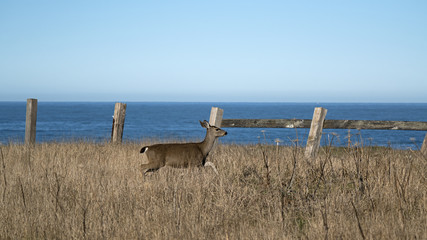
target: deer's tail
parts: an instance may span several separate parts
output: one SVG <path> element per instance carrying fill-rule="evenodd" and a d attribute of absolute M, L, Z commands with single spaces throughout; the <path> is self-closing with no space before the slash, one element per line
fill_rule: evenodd
<path fill-rule="evenodd" d="M 143 147 L 142 149 L 141 147 L 140 153 L 145 153 L 148 149 L 148 147 Z"/>

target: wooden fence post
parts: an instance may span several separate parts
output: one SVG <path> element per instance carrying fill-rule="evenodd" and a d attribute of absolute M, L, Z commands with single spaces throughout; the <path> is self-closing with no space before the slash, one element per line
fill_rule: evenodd
<path fill-rule="evenodd" d="M 427 133 L 426 135 L 423 142 L 421 149 L 422 155 L 423 153 L 426 157 L 427 155 Z"/>
<path fill-rule="evenodd" d="M 121 143 L 122 141 L 124 125 L 126 112 L 126 107 L 127 105 L 123 103 L 116 103 L 115 106 L 114 114 L 113 119 L 113 124 L 111 142 L 114 143 Z"/>
<path fill-rule="evenodd" d="M 308 159 L 314 159 L 317 155 L 319 149 L 321 137 L 322 137 L 323 124 L 326 116 L 327 110 L 327 109 L 319 107 L 315 108 L 309 134 L 305 151 L 305 157 Z"/>
<path fill-rule="evenodd" d="M 29 98 L 28 100 L 27 98 L 26 118 L 25 137 L 25 144 L 28 145 L 33 145 L 35 144 L 36 134 L 36 130 L 37 110 L 37 99 L 33 99 Z"/>
<path fill-rule="evenodd" d="M 223 116 L 223 109 L 216 107 L 212 107 L 209 122 L 209 124 L 213 126 L 220 127 L 221 127 Z"/>

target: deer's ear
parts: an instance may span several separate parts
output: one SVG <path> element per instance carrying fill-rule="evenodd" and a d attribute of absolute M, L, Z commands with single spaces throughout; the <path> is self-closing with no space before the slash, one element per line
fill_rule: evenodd
<path fill-rule="evenodd" d="M 209 124 L 205 119 L 202 123 L 202 121 L 199 121 L 202 127 L 207 128 L 211 127 L 210 126 Z"/>
<path fill-rule="evenodd" d="M 208 127 L 206 128 L 209 128 L 213 126 L 211 125 L 210 124 L 208 121 L 204 120 L 204 124 Z"/>

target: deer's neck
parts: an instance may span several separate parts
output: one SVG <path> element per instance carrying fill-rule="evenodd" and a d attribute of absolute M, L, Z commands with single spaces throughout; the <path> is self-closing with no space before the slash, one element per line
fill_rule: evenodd
<path fill-rule="evenodd" d="M 200 143 L 200 147 L 202 151 L 204 156 L 207 156 L 208 154 L 212 149 L 214 145 L 216 138 L 215 136 L 211 136 L 207 130 L 206 136 L 203 142 Z"/>

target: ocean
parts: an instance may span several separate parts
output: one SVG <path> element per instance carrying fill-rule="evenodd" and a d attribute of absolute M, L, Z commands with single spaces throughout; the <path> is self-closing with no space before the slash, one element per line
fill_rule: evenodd
<path fill-rule="evenodd" d="M 224 118 L 261 118 L 311 119 L 315 107 L 323 107 L 329 110 L 325 119 L 360 120 L 423 121 L 427 121 L 427 103 L 389 103 L 385 104 L 379 103 L 221 103 L 149 102 L 128 102 L 123 137 L 124 141 L 143 141 L 147 139 L 157 141 L 198 141 L 203 139 L 206 131 L 200 127 L 199 120 L 209 120 L 210 112 L 212 106 L 224 108 Z M 114 111 L 114 102 L 48 102 L 38 101 L 36 142 L 92 141 L 99 142 L 107 141 L 111 138 L 112 118 Z M 309 129 L 285 129 L 269 128 L 265 129 L 249 128 L 227 128 L 228 135 L 219 140 L 223 143 L 250 144 L 265 143 L 273 145 L 276 139 L 280 139 L 282 145 L 293 145 L 298 138 L 301 145 L 305 144 L 308 135 Z M 415 149 L 421 147 L 426 131 L 378 130 L 351 130 L 351 141 L 363 142 L 364 145 L 387 146 L 400 149 L 410 148 Z M 23 143 L 25 131 L 26 102 L 0 102 L 0 143 L 5 144 L 12 142 Z M 346 146 L 348 142 L 348 130 L 324 129 L 322 140 L 323 145 L 332 143 L 337 146 Z"/>

